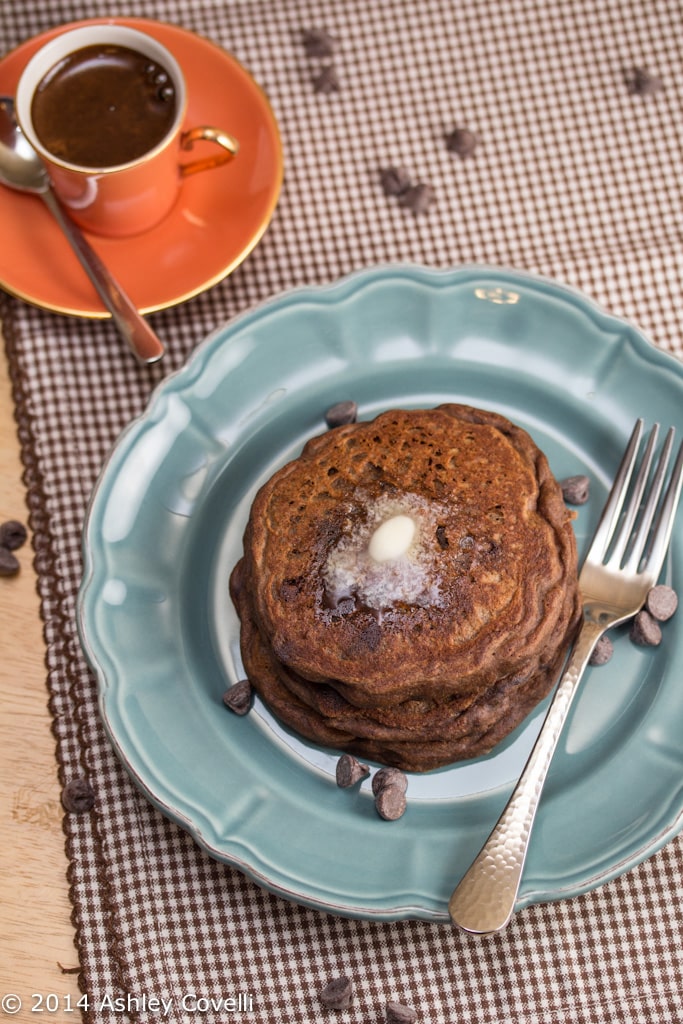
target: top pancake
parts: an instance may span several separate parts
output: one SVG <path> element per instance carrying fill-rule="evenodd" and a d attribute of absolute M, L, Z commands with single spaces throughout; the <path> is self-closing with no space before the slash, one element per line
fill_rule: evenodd
<path fill-rule="evenodd" d="M 431 410 L 391 410 L 373 420 L 335 428 L 309 441 L 300 456 L 275 473 L 256 495 L 244 539 L 244 559 L 239 568 L 240 587 L 247 587 L 254 625 L 275 661 L 310 684 L 328 684 L 356 708 L 387 707 L 392 701 L 455 695 L 467 702 L 519 671 L 546 671 L 576 623 L 578 607 L 575 541 L 570 516 L 546 458 L 526 432 L 498 414 L 451 403 Z M 368 540 L 380 522 L 401 512 L 412 517 L 418 526 L 408 554 L 394 563 L 374 563 L 367 553 Z"/>

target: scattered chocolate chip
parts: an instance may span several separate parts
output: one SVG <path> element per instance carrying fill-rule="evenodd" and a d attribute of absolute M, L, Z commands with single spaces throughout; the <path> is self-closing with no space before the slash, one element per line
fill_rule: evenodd
<path fill-rule="evenodd" d="M 345 1009 L 349 1007 L 352 1001 L 353 995 L 353 985 L 350 979 L 346 977 L 338 977 L 330 981 L 320 993 L 320 999 L 324 1006 L 330 1009 Z"/>
<path fill-rule="evenodd" d="M 588 476 L 584 475 L 576 475 L 565 478 L 560 481 L 560 485 L 564 500 L 571 504 L 579 505 L 584 504 L 588 501 L 590 493 L 590 481 Z"/>
<path fill-rule="evenodd" d="M 325 420 L 328 427 L 332 428 L 353 423 L 357 420 L 358 405 L 354 401 L 346 400 L 337 403 L 329 408 L 325 415 Z"/>
<path fill-rule="evenodd" d="M 7 577 L 15 575 L 20 571 L 20 563 L 12 551 L 5 547 L 0 547 L 0 576 Z"/>
<path fill-rule="evenodd" d="M 324 58 L 332 56 L 337 47 L 337 40 L 324 30 L 314 29 L 304 30 L 302 36 L 304 49 L 307 56 L 313 58 Z"/>
<path fill-rule="evenodd" d="M 339 80 L 335 69 L 330 65 L 326 65 L 312 78 L 314 93 L 330 94 L 339 90 L 340 86 Z"/>
<path fill-rule="evenodd" d="M 80 777 L 72 779 L 62 790 L 61 798 L 64 809 L 68 812 L 78 814 L 85 813 L 91 810 L 95 802 L 95 795 L 87 779 Z"/>
<path fill-rule="evenodd" d="M 392 821 L 398 819 L 404 814 L 407 804 L 405 793 L 397 785 L 387 785 L 375 796 L 375 806 L 378 813 L 384 820 Z"/>
<path fill-rule="evenodd" d="M 252 688 L 248 679 L 243 679 L 231 686 L 223 695 L 223 701 L 226 706 L 237 715 L 243 716 L 248 712 L 251 706 L 252 694 Z"/>
<path fill-rule="evenodd" d="M 438 546 L 443 550 L 445 550 L 449 547 L 449 543 L 445 527 L 441 525 L 438 525 L 436 531 L 436 538 Z"/>
<path fill-rule="evenodd" d="M 664 88 L 662 79 L 643 68 L 635 66 L 624 70 L 624 81 L 628 92 L 632 95 L 644 96 L 653 95 L 657 93 Z"/>
<path fill-rule="evenodd" d="M 614 647 L 612 641 L 607 635 L 603 635 L 598 640 L 589 659 L 589 664 L 593 666 L 598 666 L 606 664 L 613 657 Z"/>
<path fill-rule="evenodd" d="M 446 147 L 449 152 L 452 152 L 464 159 L 472 155 L 477 147 L 479 140 L 476 134 L 467 128 L 461 127 L 455 127 L 446 137 Z"/>
<path fill-rule="evenodd" d="M 338 761 L 336 768 L 336 782 L 339 787 L 344 788 L 350 788 L 369 774 L 369 768 L 366 764 L 361 764 L 356 758 L 349 754 L 342 754 Z"/>
<path fill-rule="evenodd" d="M 384 194 L 388 196 L 400 196 L 411 186 L 411 182 L 409 174 L 405 168 L 397 167 L 389 167 L 381 170 L 380 175 L 380 181 Z"/>
<path fill-rule="evenodd" d="M 432 186 L 427 183 L 418 183 L 407 188 L 398 198 L 399 205 L 410 210 L 416 215 L 425 213 L 435 198 L 435 192 Z"/>
<path fill-rule="evenodd" d="M 378 770 L 372 778 L 372 788 L 373 794 L 377 795 L 388 786 L 394 786 L 402 793 L 406 792 L 408 783 L 407 776 L 400 769 L 392 767 L 385 767 Z"/>
<path fill-rule="evenodd" d="M 665 585 L 657 585 L 650 590 L 646 601 L 645 608 L 655 620 L 662 622 L 667 620 L 672 617 L 676 610 L 678 605 L 678 600 L 676 592 L 670 587 Z"/>
<path fill-rule="evenodd" d="M 642 646 L 656 646 L 661 643 L 662 636 L 661 629 L 658 623 L 647 610 L 641 610 L 635 617 L 632 623 L 630 631 L 630 637 L 633 642 Z"/>
<path fill-rule="evenodd" d="M 386 1024 L 413 1024 L 417 1019 L 417 1011 L 412 1007 L 394 1002 L 391 1002 L 386 1005 Z"/>
<path fill-rule="evenodd" d="M 10 520 L 0 524 L 0 546 L 1 546 L 13 551 L 19 548 L 26 542 L 27 536 L 27 532 L 26 528 L 21 522 L 14 520 Z"/>

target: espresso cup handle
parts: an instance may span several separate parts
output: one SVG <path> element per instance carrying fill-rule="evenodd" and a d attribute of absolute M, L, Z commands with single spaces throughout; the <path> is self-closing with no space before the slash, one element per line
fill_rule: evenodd
<path fill-rule="evenodd" d="M 183 150 L 191 150 L 196 142 L 203 141 L 215 143 L 219 149 L 213 155 L 185 163 L 180 163 L 180 172 L 182 177 L 201 171 L 220 166 L 231 161 L 237 154 L 239 150 L 239 144 L 236 139 L 220 129 L 209 126 L 199 126 L 183 132 L 180 139 L 180 145 Z"/>

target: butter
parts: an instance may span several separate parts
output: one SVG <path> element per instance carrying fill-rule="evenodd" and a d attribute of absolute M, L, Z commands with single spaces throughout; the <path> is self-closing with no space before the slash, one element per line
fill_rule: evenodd
<path fill-rule="evenodd" d="M 376 562 L 380 563 L 399 558 L 407 552 L 413 540 L 416 529 L 416 522 L 410 517 L 403 514 L 398 514 L 382 522 L 373 533 L 370 539 L 368 547 L 368 554 Z"/>

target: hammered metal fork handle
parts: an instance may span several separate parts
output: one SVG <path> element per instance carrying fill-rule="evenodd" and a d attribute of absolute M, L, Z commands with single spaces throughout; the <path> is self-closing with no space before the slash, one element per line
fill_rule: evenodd
<path fill-rule="evenodd" d="M 535 744 L 509 802 L 481 851 L 454 891 L 449 902 L 449 912 L 453 923 L 465 931 L 475 934 L 486 934 L 498 931 L 506 926 L 514 912 L 534 819 L 551 761 L 575 694 L 596 642 L 612 622 L 585 615 L 583 623 Z"/>

